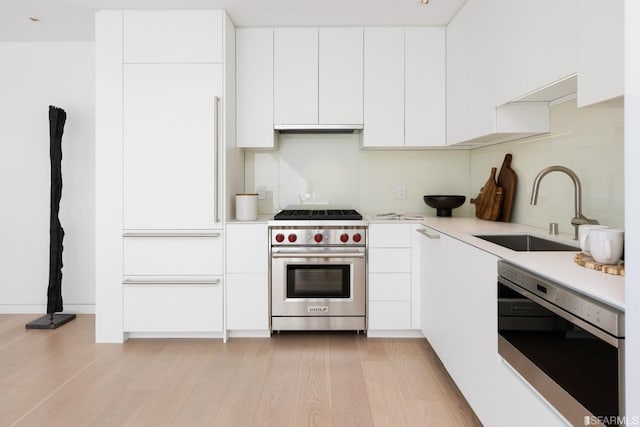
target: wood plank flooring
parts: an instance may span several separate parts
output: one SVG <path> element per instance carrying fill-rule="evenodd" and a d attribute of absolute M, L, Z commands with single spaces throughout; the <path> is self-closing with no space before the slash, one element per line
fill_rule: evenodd
<path fill-rule="evenodd" d="M 95 344 L 94 339 L 94 316 L 83 315 L 57 330 L 26 330 L 24 325 L 38 315 L 0 315 L 0 426 L 367 426 L 477 426 L 481 424 L 444 369 L 425 339 L 376 339 L 349 333 L 276 334 L 270 339 L 232 339 L 225 345 L 220 340 L 180 339 L 135 339 L 123 344 Z"/>

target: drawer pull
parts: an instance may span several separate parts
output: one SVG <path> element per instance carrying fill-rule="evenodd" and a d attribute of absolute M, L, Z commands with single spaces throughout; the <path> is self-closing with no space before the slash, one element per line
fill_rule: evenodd
<path fill-rule="evenodd" d="M 416 231 L 421 234 L 425 236 L 430 239 L 440 239 L 440 235 L 438 234 L 432 234 L 428 233 L 426 229 L 417 229 Z"/>
<path fill-rule="evenodd" d="M 124 232 L 122 237 L 220 237 L 222 233 L 218 232 L 187 232 L 183 231 L 177 232 L 169 232 L 147 231 L 131 231 L 129 232 Z"/>
<path fill-rule="evenodd" d="M 128 278 L 123 280 L 122 284 L 157 284 L 161 285 L 168 284 L 187 284 L 210 285 L 215 285 L 221 283 L 221 279 L 202 280 L 188 279 L 168 279 L 164 280 L 160 279 L 150 279 L 136 278 L 134 279 Z"/>

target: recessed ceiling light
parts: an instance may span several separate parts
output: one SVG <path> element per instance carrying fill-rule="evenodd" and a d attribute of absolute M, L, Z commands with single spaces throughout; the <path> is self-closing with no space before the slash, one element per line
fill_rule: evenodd
<path fill-rule="evenodd" d="M 40 19 L 36 17 L 29 17 L 29 21 L 30 20 L 33 22 L 40 22 Z"/>
<path fill-rule="evenodd" d="M 428 5 L 430 0 L 419 0 L 419 3 L 423 5 Z"/>

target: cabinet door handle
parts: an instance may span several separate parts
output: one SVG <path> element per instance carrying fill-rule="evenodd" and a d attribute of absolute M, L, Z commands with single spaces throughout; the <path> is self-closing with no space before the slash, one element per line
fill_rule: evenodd
<path fill-rule="evenodd" d="M 218 147 L 219 143 L 218 138 L 219 127 L 218 112 L 218 106 L 219 98 L 216 96 L 214 96 L 214 163 L 214 224 L 217 224 L 219 221 L 219 193 L 218 189 L 219 185 L 218 160 L 219 152 Z"/>
<path fill-rule="evenodd" d="M 202 280 L 190 279 L 165 279 L 167 280 L 158 279 L 132 278 L 125 278 L 122 283 L 125 284 L 156 284 L 160 285 L 173 284 L 177 284 L 181 285 L 186 284 L 209 285 L 215 285 L 221 283 L 221 279 Z"/>
<path fill-rule="evenodd" d="M 218 232 L 208 232 L 196 231 L 192 232 L 186 231 L 178 231 L 174 232 L 168 231 L 150 231 L 127 231 L 123 233 L 123 237 L 220 237 L 222 233 Z"/>
<path fill-rule="evenodd" d="M 440 239 L 440 235 L 438 234 L 432 234 L 428 233 L 426 229 L 417 229 L 416 231 L 421 234 L 425 236 L 430 239 Z"/>

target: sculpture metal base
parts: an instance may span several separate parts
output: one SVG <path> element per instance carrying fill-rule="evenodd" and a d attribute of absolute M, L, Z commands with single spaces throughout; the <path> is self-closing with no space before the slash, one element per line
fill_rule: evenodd
<path fill-rule="evenodd" d="M 56 313 L 52 314 L 48 314 L 28 323 L 25 325 L 26 329 L 55 329 L 67 323 L 76 318 L 76 314 L 67 314 Z"/>

